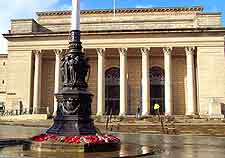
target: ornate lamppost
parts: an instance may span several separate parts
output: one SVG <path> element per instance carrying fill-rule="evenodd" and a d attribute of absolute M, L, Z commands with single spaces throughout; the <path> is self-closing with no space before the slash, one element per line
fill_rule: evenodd
<path fill-rule="evenodd" d="M 57 99 L 57 112 L 52 127 L 48 129 L 46 133 L 36 136 L 32 137 L 32 143 L 31 148 L 38 151 L 47 150 L 63 149 L 63 152 L 67 150 L 71 150 L 76 152 L 95 151 L 105 151 L 120 150 L 120 139 L 114 136 L 100 133 L 96 128 L 91 117 L 91 104 L 93 95 L 87 90 L 88 86 L 88 80 L 90 73 L 90 66 L 88 63 L 88 59 L 82 51 L 82 45 L 80 39 L 80 0 L 72 0 L 73 7 L 72 12 L 72 22 L 70 34 L 69 47 L 69 51 L 62 60 L 61 69 L 62 78 L 63 82 L 63 87 L 61 91 L 55 95 Z M 79 150 L 82 148 L 84 150 Z"/>
<path fill-rule="evenodd" d="M 63 136 L 80 135 L 96 135 L 97 131 L 90 116 L 91 116 L 91 104 L 93 95 L 87 90 L 88 85 L 87 80 L 90 74 L 90 66 L 88 63 L 88 59 L 82 51 L 82 47 L 80 39 L 80 0 L 72 0 L 73 7 L 72 14 L 72 22 L 70 34 L 69 47 L 69 51 L 62 60 L 61 71 L 63 83 L 63 89 L 57 94 L 55 94 L 57 99 L 58 104 L 57 109 L 57 114 L 54 119 L 54 123 L 52 127 L 47 131 L 47 134 L 54 134 Z"/>

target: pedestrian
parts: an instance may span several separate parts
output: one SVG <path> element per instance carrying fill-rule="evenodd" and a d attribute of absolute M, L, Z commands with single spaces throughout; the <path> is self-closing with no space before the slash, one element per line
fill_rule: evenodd
<path fill-rule="evenodd" d="M 136 118 L 139 119 L 141 115 L 141 109 L 139 104 L 137 107 Z"/>

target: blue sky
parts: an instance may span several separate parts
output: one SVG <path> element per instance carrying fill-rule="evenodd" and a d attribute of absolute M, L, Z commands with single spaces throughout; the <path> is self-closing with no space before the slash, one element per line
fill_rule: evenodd
<path fill-rule="evenodd" d="M 0 0 L 0 33 L 7 33 L 10 28 L 10 19 L 19 18 L 35 18 L 35 12 L 39 11 L 56 10 L 67 10 L 71 8 L 71 0 Z M 204 8 L 204 12 L 221 12 L 223 17 L 223 23 L 225 26 L 225 0 L 116 0 L 116 8 L 129 8 L 152 7 L 182 7 L 187 6 L 185 7 L 196 6 L 201 6 Z M 113 8 L 113 0 L 81 0 L 81 9 L 106 9 Z M 0 34 L 0 53 L 6 53 L 7 45 L 7 41 L 3 39 Z"/>

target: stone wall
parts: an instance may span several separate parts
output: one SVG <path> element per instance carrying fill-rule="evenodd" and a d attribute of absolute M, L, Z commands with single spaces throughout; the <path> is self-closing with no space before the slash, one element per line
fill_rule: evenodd
<path fill-rule="evenodd" d="M 6 103 L 6 93 L 7 77 L 7 69 L 8 65 L 7 67 L 8 56 L 3 54 L 0 54 L 0 102 L 2 102 Z"/>
<path fill-rule="evenodd" d="M 211 99 L 215 99 L 217 103 L 217 104 L 224 103 L 225 103 L 225 68 L 224 51 L 224 47 L 219 47 L 209 46 L 207 47 L 198 47 L 197 63 L 198 65 L 198 88 L 199 108 L 200 114 L 205 115 L 209 114 L 208 113 L 208 107 Z"/>
<path fill-rule="evenodd" d="M 32 53 L 33 52 L 24 50 L 18 51 L 13 51 L 9 50 L 8 53 L 8 60 L 7 81 L 7 99 L 6 97 L 7 103 L 7 109 L 17 109 L 19 105 L 19 101 L 22 101 L 24 108 L 29 108 L 31 104 L 32 89 L 33 91 L 32 85 L 33 81 L 32 80 Z M 9 41 L 9 48 L 11 44 Z"/>
<path fill-rule="evenodd" d="M 27 33 L 38 32 L 39 30 L 39 26 L 35 20 L 33 19 L 14 19 L 12 20 L 11 21 L 11 33 Z"/>

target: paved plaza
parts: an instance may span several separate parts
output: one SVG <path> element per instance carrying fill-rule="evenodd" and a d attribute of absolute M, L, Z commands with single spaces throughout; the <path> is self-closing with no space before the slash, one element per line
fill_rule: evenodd
<path fill-rule="evenodd" d="M 188 135 L 168 135 L 150 134 L 146 133 L 139 134 L 130 132 L 120 133 L 116 132 L 112 134 L 119 136 L 122 142 L 126 144 L 136 144 L 146 146 L 155 146 L 160 148 L 160 152 L 151 158 L 159 158 L 157 157 L 166 158 L 204 158 L 224 158 L 225 152 L 224 147 L 225 149 L 225 137 L 198 136 Z M 0 125 L 0 135 L 1 139 L 6 138 L 26 138 L 36 134 L 41 133 L 48 128 L 33 127 L 29 127 Z M 143 152 L 147 149 L 142 148 Z M 151 156 L 146 156 L 144 158 L 148 158 Z M 56 154 L 53 158 L 57 158 Z"/>

